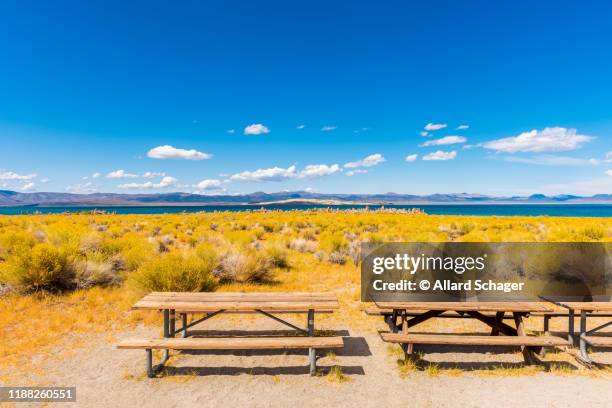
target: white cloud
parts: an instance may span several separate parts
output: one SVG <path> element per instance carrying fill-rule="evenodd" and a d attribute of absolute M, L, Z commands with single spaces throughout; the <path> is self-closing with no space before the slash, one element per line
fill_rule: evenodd
<path fill-rule="evenodd" d="M 90 178 L 88 176 L 84 176 L 83 175 L 82 180 L 86 180 Z"/>
<path fill-rule="evenodd" d="M 299 174 L 299 178 L 312 178 L 325 176 L 334 174 L 343 171 L 338 164 L 329 165 L 323 164 L 317 165 L 307 165 Z"/>
<path fill-rule="evenodd" d="M 35 189 L 35 183 L 33 182 L 29 182 L 25 184 L 21 187 L 22 192 L 23 191 L 31 191 Z"/>
<path fill-rule="evenodd" d="M 51 180 L 48 178 L 43 178 L 39 180 L 41 181 L 39 182 L 43 183 L 47 183 Z"/>
<path fill-rule="evenodd" d="M 245 126 L 244 133 L 246 135 L 257 135 L 270 133 L 270 129 L 264 125 L 262 124 L 252 124 L 246 127 Z"/>
<path fill-rule="evenodd" d="M 605 158 L 605 162 L 612 162 L 612 151 L 611 151 L 607 153 Z"/>
<path fill-rule="evenodd" d="M 559 151 L 565 151 L 577 149 L 580 145 L 593 139 L 593 137 L 579 134 L 576 133 L 576 129 L 569 129 L 561 127 L 546 128 L 540 131 L 534 129 L 514 137 L 508 137 L 487 142 L 481 144 L 482 147 L 500 152 L 512 153 L 521 152 L 536 152 Z"/>
<path fill-rule="evenodd" d="M 417 160 L 418 156 L 417 154 L 406 155 L 405 160 L 407 162 L 413 162 Z"/>
<path fill-rule="evenodd" d="M 423 156 L 422 160 L 429 161 L 439 161 L 450 160 L 455 159 L 457 155 L 456 151 L 451 151 L 447 152 L 439 150 L 437 151 Z"/>
<path fill-rule="evenodd" d="M 350 168 L 352 169 L 362 167 L 371 167 L 386 161 L 385 158 L 380 154 L 376 153 L 368 156 L 364 159 L 344 164 L 344 168 Z"/>
<path fill-rule="evenodd" d="M 101 175 L 101 173 L 98 172 L 94 173 L 90 176 L 95 179 L 95 178 L 99 178 Z"/>
<path fill-rule="evenodd" d="M 426 131 L 422 131 L 418 134 L 420 134 L 420 136 L 427 137 L 432 135 L 428 132 Z"/>
<path fill-rule="evenodd" d="M 260 169 L 253 171 L 246 171 L 232 175 L 229 180 L 236 181 L 252 181 L 256 182 L 269 181 L 282 181 L 288 179 L 297 178 L 298 175 L 295 164 L 287 168 L 274 167 L 265 169 Z"/>
<path fill-rule="evenodd" d="M 541 156 L 527 157 L 508 156 L 502 157 L 502 160 L 510 162 L 530 164 L 556 166 L 572 166 L 593 165 L 597 165 L 601 162 L 595 158 L 588 159 L 551 155 L 539 155 Z"/>
<path fill-rule="evenodd" d="M 0 180 L 31 180 L 37 177 L 36 173 L 25 175 L 21 175 L 17 173 L 9 171 L 5 171 L 7 172 L 0 172 Z"/>
<path fill-rule="evenodd" d="M 612 177 L 612 169 L 608 170 L 607 169 L 606 174 L 611 177 Z"/>
<path fill-rule="evenodd" d="M 447 136 L 439 139 L 430 140 L 421 145 L 422 146 L 432 146 L 447 145 L 460 143 L 464 143 L 468 140 L 465 137 L 461 136 Z"/>
<path fill-rule="evenodd" d="M 98 190 L 97 189 L 91 182 L 86 182 L 88 183 L 70 185 L 66 187 L 66 190 L 71 193 L 84 194 L 94 193 Z"/>
<path fill-rule="evenodd" d="M 178 180 L 176 178 L 169 176 L 164 176 L 159 183 L 148 182 L 144 183 L 130 183 L 119 185 L 118 184 L 118 188 L 125 189 L 153 189 L 164 188 L 176 185 Z"/>
<path fill-rule="evenodd" d="M 364 174 L 368 173 L 368 170 L 362 169 L 357 169 L 353 170 L 346 172 L 346 175 L 350 177 L 356 174 Z"/>
<path fill-rule="evenodd" d="M 129 173 L 127 173 L 122 169 L 120 169 L 115 171 L 109 172 L 106 176 L 106 178 L 112 179 L 127 178 L 138 178 L 138 175 Z"/>
<path fill-rule="evenodd" d="M 201 181 L 197 184 L 198 188 L 202 190 L 218 190 L 222 188 L 224 183 L 220 180 L 216 179 L 206 179 Z"/>
<path fill-rule="evenodd" d="M 324 164 L 319 164 L 315 165 L 306 165 L 303 170 L 298 171 L 296 166 L 294 165 L 287 168 L 275 167 L 263 169 L 259 169 L 254 171 L 246 171 L 232 175 L 230 178 L 231 181 L 249 181 L 254 182 L 277 181 L 282 181 L 292 179 L 314 178 L 326 176 L 341 172 L 342 171 L 341 167 L 337 164 L 328 165 Z"/>
<path fill-rule="evenodd" d="M 164 172 L 146 172 L 142 174 L 143 179 L 144 178 L 149 178 L 162 177 L 166 176 L 166 173 Z"/>
<path fill-rule="evenodd" d="M 447 127 L 447 124 L 439 124 L 429 123 L 423 128 L 427 131 L 434 131 L 442 129 Z"/>
<path fill-rule="evenodd" d="M 459 130 L 464 130 L 469 128 L 471 126 L 464 124 L 462 124 L 458 126 L 454 129 Z"/>
<path fill-rule="evenodd" d="M 303 124 L 301 124 L 295 127 L 298 129 L 304 129 L 305 127 L 305 125 Z"/>
<path fill-rule="evenodd" d="M 337 129 L 337 126 L 323 126 L 321 129 L 321 131 L 332 131 Z"/>
<path fill-rule="evenodd" d="M 198 151 L 194 149 L 184 149 L 176 148 L 172 146 L 168 145 L 162 145 L 154 148 L 148 151 L 147 156 L 151 158 L 160 159 L 172 159 L 195 160 L 199 160 L 210 159 L 212 155 Z"/>
<path fill-rule="evenodd" d="M 233 134 L 235 133 L 235 129 L 230 129 L 228 130 L 227 131 L 228 134 Z"/>

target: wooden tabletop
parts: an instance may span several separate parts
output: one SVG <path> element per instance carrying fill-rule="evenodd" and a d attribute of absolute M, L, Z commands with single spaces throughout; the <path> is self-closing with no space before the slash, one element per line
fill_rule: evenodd
<path fill-rule="evenodd" d="M 170 309 L 180 312 L 214 312 L 219 310 L 252 312 L 258 310 L 270 312 L 279 311 L 291 312 L 289 311 L 304 312 L 309 310 L 326 311 L 339 308 L 337 297 L 332 293 L 282 292 L 252 292 L 248 293 L 238 292 L 152 292 L 141 299 L 132 307 L 136 309 Z"/>
<path fill-rule="evenodd" d="M 612 311 L 612 302 L 555 302 L 563 307 L 570 309 L 576 310 L 595 311 Z"/>
<path fill-rule="evenodd" d="M 526 313 L 533 312 L 546 312 L 555 310 L 551 306 L 537 302 L 375 302 L 379 308 L 386 309 L 419 310 L 449 310 L 458 311 L 497 312 L 522 312 Z"/>

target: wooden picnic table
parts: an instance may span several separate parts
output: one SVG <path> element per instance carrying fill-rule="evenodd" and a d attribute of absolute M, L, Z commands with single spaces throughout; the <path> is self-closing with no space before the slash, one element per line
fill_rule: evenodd
<path fill-rule="evenodd" d="M 402 344 L 407 358 L 413 353 L 413 344 L 452 344 L 463 345 L 467 344 L 478 345 L 520 345 L 525 362 L 531 364 L 537 361 L 533 353 L 536 347 L 559 345 L 566 345 L 565 340 L 557 337 L 540 338 L 535 336 L 526 336 L 523 319 L 531 313 L 538 312 L 548 312 L 553 310 L 549 305 L 535 302 L 420 302 L 374 302 L 378 308 L 393 311 L 390 315 L 386 315 L 385 319 L 391 330 L 391 334 L 382 334 L 383 340 Z M 455 312 L 459 315 L 477 319 L 491 328 L 490 336 L 480 336 L 449 334 L 411 334 L 409 329 L 430 319 L 450 312 Z M 507 313 L 511 314 L 515 324 L 515 328 L 503 322 Z M 506 335 L 499 338 L 491 338 L 500 334 Z M 422 311 L 415 315 L 415 310 Z M 409 314 L 415 317 L 408 318 Z M 400 324 L 396 321 L 401 318 Z"/>
<path fill-rule="evenodd" d="M 132 308 L 142 310 L 163 310 L 163 339 L 131 339 L 121 342 L 118 347 L 125 349 L 142 348 L 147 350 L 147 369 L 149 376 L 154 376 L 151 351 L 155 348 L 165 350 L 163 361 L 157 368 L 161 368 L 168 358 L 170 349 L 262 349 L 309 348 L 310 374 L 314 375 L 316 368 L 316 359 L 315 348 L 333 348 L 342 347 L 343 341 L 341 337 L 315 337 L 315 313 L 328 313 L 339 308 L 337 297 L 332 293 L 318 293 L 296 292 L 289 293 L 267 292 L 196 292 L 152 292 L 135 303 Z M 241 337 L 189 338 L 188 329 L 213 317 L 226 312 L 231 313 L 258 313 L 285 325 L 307 337 Z M 277 316 L 285 313 L 307 313 L 307 326 L 303 328 Z M 187 315 L 204 313 L 202 318 L 188 322 Z M 181 327 L 176 329 L 176 313 L 181 317 Z M 184 340 L 172 339 L 180 332 Z"/>
<path fill-rule="evenodd" d="M 596 336 L 591 335 L 612 324 L 612 320 L 598 326 L 590 330 L 587 330 L 587 317 L 596 317 L 599 315 L 591 312 L 612 312 L 612 302 L 554 302 L 558 305 L 568 309 L 568 340 L 573 344 L 579 343 L 580 352 L 580 356 L 585 363 L 589 364 L 593 363 L 588 354 L 587 348 L 587 344 L 596 347 L 612 347 L 612 337 Z M 574 327 L 575 314 L 578 310 L 580 313 L 579 335 L 577 337 Z"/>

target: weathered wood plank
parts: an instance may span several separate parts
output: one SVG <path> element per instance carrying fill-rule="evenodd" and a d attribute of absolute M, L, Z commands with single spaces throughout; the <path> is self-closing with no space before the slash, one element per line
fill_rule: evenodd
<path fill-rule="evenodd" d="M 339 308 L 337 301 L 313 302 L 304 301 L 302 302 L 243 302 L 239 301 L 225 302 L 195 302 L 173 301 L 158 302 L 156 301 L 139 301 L 133 307 L 133 309 L 149 309 L 153 310 L 164 309 L 171 309 L 180 312 L 213 312 L 218 310 L 237 311 L 246 311 L 263 310 L 268 312 L 283 311 L 287 312 L 291 311 L 318 310 L 330 310 Z"/>
<path fill-rule="evenodd" d="M 394 343 L 453 345 L 496 346 L 564 346 L 568 345 L 567 339 L 554 336 L 488 336 L 466 335 L 442 334 L 412 334 L 390 333 L 381 333 L 382 341 Z"/>
<path fill-rule="evenodd" d="M 247 337 L 245 338 L 233 337 L 231 338 L 166 338 L 144 339 L 126 339 L 121 341 L 116 347 L 120 349 L 164 349 L 187 350 L 236 350 L 243 349 L 247 350 L 260 349 L 281 349 L 304 348 L 340 348 L 344 346 L 344 342 L 342 337 Z"/>
<path fill-rule="evenodd" d="M 408 310 L 412 309 L 423 310 L 442 310 L 465 311 L 481 311 L 496 312 L 500 311 L 509 312 L 544 312 L 553 310 L 551 306 L 538 302 L 375 302 L 378 307 L 384 309 L 403 309 Z"/>
<path fill-rule="evenodd" d="M 612 302 L 558 302 L 558 304 L 569 309 L 591 311 L 608 311 L 612 312 Z"/>

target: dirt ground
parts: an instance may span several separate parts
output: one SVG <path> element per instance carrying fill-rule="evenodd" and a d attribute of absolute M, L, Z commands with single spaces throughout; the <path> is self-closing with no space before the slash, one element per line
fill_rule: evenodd
<path fill-rule="evenodd" d="M 602 364 L 600 369 L 588 370 L 578 364 L 570 352 L 550 352 L 543 360 L 543 367 L 532 369 L 523 367 L 521 354 L 516 348 L 480 350 L 434 346 L 417 348 L 422 357 L 417 368 L 400 370 L 397 360 L 402 357 L 399 350 L 382 342 L 375 330 L 356 331 L 335 323 L 336 335 L 345 336 L 345 348 L 334 355 L 323 352 L 318 361 L 320 375 L 309 377 L 307 351 L 256 351 L 173 352 L 167 368 L 158 378 L 150 379 L 145 376 L 145 352 L 141 350 L 117 350 L 114 345 L 122 337 L 159 336 L 159 329 L 141 326 L 135 330 L 83 339 L 81 346 L 75 353 L 57 349 L 57 358 L 45 358 L 36 363 L 37 369 L 22 383 L 64 386 L 76 386 L 78 407 L 189 407 L 196 406 L 219 407 L 235 406 L 256 407 L 317 406 L 334 407 L 410 407 L 477 407 L 486 406 L 507 407 L 531 406 L 554 407 L 609 407 L 612 399 L 612 353 L 607 350 L 592 353 L 592 358 Z M 240 334 L 244 330 L 253 330 L 271 334 L 284 330 L 284 326 L 263 317 L 219 316 L 193 328 L 192 335 L 217 335 L 221 329 Z M 472 327 L 475 332 L 483 328 L 474 322 L 466 322 L 461 319 L 444 319 L 445 322 L 423 331 Z M 330 367 L 338 366 L 343 375 L 329 375 Z M 66 407 L 65 403 L 56 406 Z"/>

